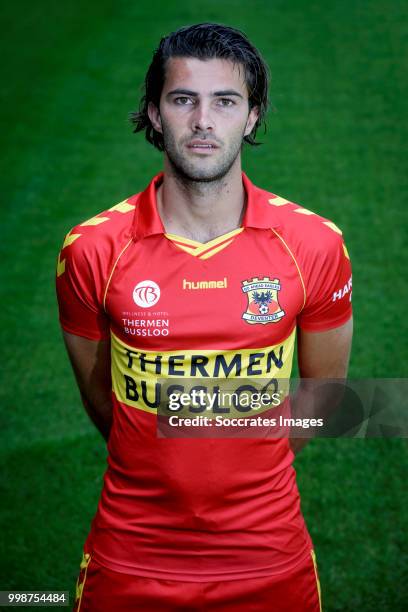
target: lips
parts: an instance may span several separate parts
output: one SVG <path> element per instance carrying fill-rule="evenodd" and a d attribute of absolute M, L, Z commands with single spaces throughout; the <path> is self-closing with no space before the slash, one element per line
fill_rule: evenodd
<path fill-rule="evenodd" d="M 188 148 L 196 150 L 210 150 L 218 148 L 217 144 L 216 143 L 212 141 L 196 139 L 187 144 Z"/>

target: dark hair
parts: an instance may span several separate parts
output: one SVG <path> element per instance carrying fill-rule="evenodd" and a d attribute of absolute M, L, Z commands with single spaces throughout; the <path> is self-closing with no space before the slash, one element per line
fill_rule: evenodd
<path fill-rule="evenodd" d="M 261 124 L 265 124 L 265 116 L 268 106 L 268 97 L 269 75 L 268 67 L 258 51 L 249 41 L 245 34 L 238 30 L 227 26 L 213 23 L 203 23 L 184 27 L 161 39 L 159 46 L 153 55 L 152 61 L 146 74 L 144 85 L 144 94 L 141 99 L 138 111 L 130 113 L 130 120 L 134 127 L 135 133 L 145 130 L 146 140 L 160 150 L 164 149 L 163 138 L 161 134 L 154 130 L 147 113 L 149 102 L 153 102 L 158 108 L 165 77 L 165 69 L 167 60 L 172 57 L 191 57 L 203 60 L 217 58 L 229 60 L 244 67 L 250 110 L 256 105 L 259 109 L 259 116 L 255 125 L 250 134 L 244 137 L 244 141 L 252 145 L 260 144 L 255 141 L 257 130 Z"/>

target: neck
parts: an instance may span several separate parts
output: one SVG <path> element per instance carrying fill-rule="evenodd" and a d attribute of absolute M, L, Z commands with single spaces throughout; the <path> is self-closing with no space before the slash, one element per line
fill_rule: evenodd
<path fill-rule="evenodd" d="M 240 158 L 223 178 L 212 181 L 191 181 L 179 175 L 165 157 L 164 179 L 157 192 L 157 199 L 158 211 L 167 233 L 171 233 L 204 243 L 240 227 L 245 204 L 245 192 L 242 182 Z"/>

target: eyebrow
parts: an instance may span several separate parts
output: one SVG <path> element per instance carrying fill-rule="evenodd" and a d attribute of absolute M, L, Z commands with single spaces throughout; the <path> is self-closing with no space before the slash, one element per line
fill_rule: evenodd
<path fill-rule="evenodd" d="M 187 95 L 196 97 L 199 96 L 199 93 L 191 90 L 180 88 L 178 88 L 168 92 L 167 96 L 176 94 Z M 211 94 L 213 96 L 236 96 L 242 98 L 244 97 L 238 92 L 234 90 L 230 89 L 231 90 L 224 90 L 216 91 Z"/>

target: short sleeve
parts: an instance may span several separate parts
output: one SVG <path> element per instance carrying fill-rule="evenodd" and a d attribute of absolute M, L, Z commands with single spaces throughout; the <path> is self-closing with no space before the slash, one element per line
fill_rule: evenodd
<path fill-rule="evenodd" d="M 101 275 L 101 267 L 98 255 L 95 248 L 91 248 L 73 229 L 66 237 L 57 262 L 56 288 L 59 310 L 59 317 L 62 328 L 67 332 L 93 340 L 100 340 L 109 338 L 110 328 L 109 320 L 103 308 L 103 281 Z"/>
<path fill-rule="evenodd" d="M 306 303 L 297 320 L 298 325 L 306 331 L 326 331 L 340 326 L 347 322 L 352 314 L 351 298 L 352 292 L 352 273 L 349 255 L 341 235 L 332 232 L 329 236 L 329 240 L 323 241 L 305 261 L 305 277 Z"/>

